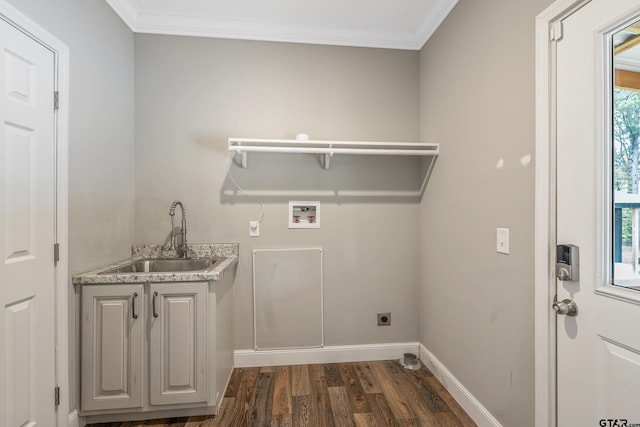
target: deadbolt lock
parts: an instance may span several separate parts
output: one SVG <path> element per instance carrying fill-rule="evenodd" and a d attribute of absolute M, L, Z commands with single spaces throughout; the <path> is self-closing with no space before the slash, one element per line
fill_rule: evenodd
<path fill-rule="evenodd" d="M 579 250 L 578 246 L 569 244 L 564 244 L 562 245 L 557 245 L 556 252 L 556 276 L 559 281 L 579 281 Z"/>

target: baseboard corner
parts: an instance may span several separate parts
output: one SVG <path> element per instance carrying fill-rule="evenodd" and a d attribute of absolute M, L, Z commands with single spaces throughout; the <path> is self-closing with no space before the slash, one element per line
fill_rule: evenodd
<path fill-rule="evenodd" d="M 69 413 L 68 420 L 68 426 L 71 427 L 84 427 L 85 425 L 84 421 L 79 415 L 77 410 L 74 410 Z"/>
<path fill-rule="evenodd" d="M 420 344 L 420 358 L 423 363 L 434 375 L 454 398 L 473 420 L 477 423 L 479 427 L 503 427 L 498 421 L 471 393 L 423 344 Z"/>
<path fill-rule="evenodd" d="M 503 427 L 498 421 L 444 365 L 422 344 L 418 342 L 408 342 L 404 343 L 393 343 L 362 345 L 338 346 L 328 346 L 317 348 L 270 350 L 255 350 L 251 349 L 235 350 L 234 355 L 234 367 L 250 367 L 307 364 L 324 363 L 334 363 L 364 361 L 400 359 L 405 352 L 419 353 L 421 361 L 425 364 L 453 397 L 474 421 L 481 427 Z"/>

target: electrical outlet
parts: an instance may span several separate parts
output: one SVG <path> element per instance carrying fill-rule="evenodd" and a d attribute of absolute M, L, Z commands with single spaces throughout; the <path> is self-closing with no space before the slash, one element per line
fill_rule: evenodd
<path fill-rule="evenodd" d="M 392 313 L 389 312 L 385 313 L 378 313 L 377 316 L 377 325 L 380 326 L 389 326 L 391 323 L 391 314 Z"/>
<path fill-rule="evenodd" d="M 249 236 L 252 237 L 256 237 L 260 236 L 259 223 L 259 221 L 250 221 L 249 224 Z"/>

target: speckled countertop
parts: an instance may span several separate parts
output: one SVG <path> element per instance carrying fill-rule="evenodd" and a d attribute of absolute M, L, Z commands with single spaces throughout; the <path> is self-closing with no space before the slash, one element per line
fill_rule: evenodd
<path fill-rule="evenodd" d="M 202 271 L 182 272 L 122 273 L 103 273 L 110 270 L 115 269 L 137 260 L 151 258 L 176 258 L 176 251 L 159 245 L 132 245 L 132 257 L 128 259 L 73 276 L 73 285 L 99 284 L 130 283 L 163 282 L 202 281 L 218 280 L 231 268 L 237 264 L 238 259 L 239 247 L 238 243 L 225 243 L 221 244 L 188 244 L 188 258 L 205 258 L 214 257 L 220 260 L 211 267 Z"/>

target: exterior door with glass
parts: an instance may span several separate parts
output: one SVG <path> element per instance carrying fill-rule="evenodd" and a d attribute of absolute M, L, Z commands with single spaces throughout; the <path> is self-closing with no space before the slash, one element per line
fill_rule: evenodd
<path fill-rule="evenodd" d="M 636 110 L 640 119 L 640 101 L 620 103 L 621 96 L 630 95 L 621 89 L 620 75 L 624 74 L 638 80 L 631 93 L 639 94 L 640 86 L 640 33 L 634 26 L 640 19 L 640 5 L 637 0 L 591 0 L 581 5 L 561 22 L 562 32 L 556 43 L 556 212 L 557 243 L 577 245 L 580 254 L 574 252 L 570 263 L 579 270 L 578 277 L 568 277 L 565 264 L 560 263 L 559 270 L 565 269 L 556 282 L 557 340 L 557 426 L 622 426 L 640 423 L 640 272 L 638 268 L 638 216 L 632 202 L 638 197 L 638 148 L 640 134 L 632 135 L 618 123 L 624 105 L 626 115 Z M 570 246 L 558 249 L 558 260 L 567 262 Z M 622 64 L 621 59 L 624 54 L 631 59 Z M 633 129 L 640 129 L 640 121 L 636 121 Z"/>

